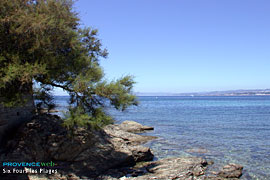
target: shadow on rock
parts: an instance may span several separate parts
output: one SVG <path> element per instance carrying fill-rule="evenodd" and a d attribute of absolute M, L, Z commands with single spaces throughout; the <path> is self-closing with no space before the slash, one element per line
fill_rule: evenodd
<path fill-rule="evenodd" d="M 104 130 L 91 130 L 84 128 L 79 128 L 74 132 L 74 136 L 70 137 L 66 129 L 62 127 L 62 121 L 58 116 L 44 115 L 43 116 L 35 117 L 29 122 L 20 127 L 15 136 L 15 137 L 6 144 L 5 149 L 0 156 L 0 161 L 19 162 L 46 162 L 51 161 L 55 163 L 54 169 L 57 169 L 57 173 L 51 174 L 28 174 L 29 179 L 34 179 L 40 177 L 44 177 L 56 179 L 74 179 L 93 178 L 110 169 L 115 168 L 120 168 L 126 166 L 132 166 L 141 161 L 148 161 L 153 159 L 153 155 L 150 148 L 141 146 L 140 144 L 147 141 L 155 138 L 135 134 L 119 129 L 118 125 L 110 125 L 104 128 Z M 21 177 L 25 176 L 25 174 L 17 176 Z"/>

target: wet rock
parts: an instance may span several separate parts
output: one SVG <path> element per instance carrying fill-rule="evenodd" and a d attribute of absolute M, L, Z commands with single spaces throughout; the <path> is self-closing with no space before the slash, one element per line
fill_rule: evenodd
<path fill-rule="evenodd" d="M 149 126 L 144 126 L 134 121 L 125 121 L 123 122 L 117 126 L 124 131 L 134 133 L 139 133 L 144 132 L 148 130 L 154 130 L 154 128 Z"/>
<path fill-rule="evenodd" d="M 217 173 L 219 174 L 216 174 L 220 177 L 227 178 L 240 178 L 242 175 L 243 166 L 242 166 L 238 164 L 235 164 L 231 163 L 223 167 L 221 171 Z"/>

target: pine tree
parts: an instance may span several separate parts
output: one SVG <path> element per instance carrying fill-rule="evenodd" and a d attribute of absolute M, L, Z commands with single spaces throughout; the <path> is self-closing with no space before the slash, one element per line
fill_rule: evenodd
<path fill-rule="evenodd" d="M 137 104 L 136 98 L 132 93 L 134 82 L 132 76 L 126 76 L 110 82 L 105 80 L 104 73 L 100 65 L 100 60 L 107 57 L 108 53 L 107 50 L 102 48 L 101 41 L 97 38 L 97 29 L 87 28 L 81 28 L 79 16 L 73 9 L 73 0 L 0 0 L 0 94 L 1 102 L 4 106 L 13 107 L 24 102 L 24 94 L 29 93 L 34 94 L 33 85 L 37 85 L 40 87 L 39 91 L 49 97 L 50 92 L 56 87 L 61 88 L 70 94 L 70 109 L 65 124 L 69 128 L 86 125 L 90 125 L 95 127 L 99 127 L 112 122 L 112 118 L 104 112 L 104 108 L 109 104 L 120 110 L 125 110 L 128 106 Z"/>

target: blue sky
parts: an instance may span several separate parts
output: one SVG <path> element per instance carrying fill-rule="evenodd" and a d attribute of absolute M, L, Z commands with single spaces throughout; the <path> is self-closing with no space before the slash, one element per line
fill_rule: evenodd
<path fill-rule="evenodd" d="M 270 68 L 270 0 L 167 0 L 106 0 L 78 0 L 74 6 L 81 19 L 82 26 L 89 26 L 99 29 L 99 37 L 109 52 L 109 58 L 101 62 L 108 79 L 120 77 L 127 74 L 135 76 L 136 83 L 134 91 L 139 92 L 193 92 L 219 90 L 246 89 L 269 88 Z"/>

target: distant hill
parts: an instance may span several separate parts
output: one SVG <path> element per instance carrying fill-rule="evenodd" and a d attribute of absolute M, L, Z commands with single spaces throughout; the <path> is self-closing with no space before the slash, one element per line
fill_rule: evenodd
<path fill-rule="evenodd" d="M 267 96 L 269 95 L 270 97 L 270 89 L 255 89 L 251 90 L 236 90 L 218 91 L 203 92 L 189 93 L 162 93 L 164 92 L 156 93 L 146 93 L 140 92 L 134 93 L 138 96 Z"/>

